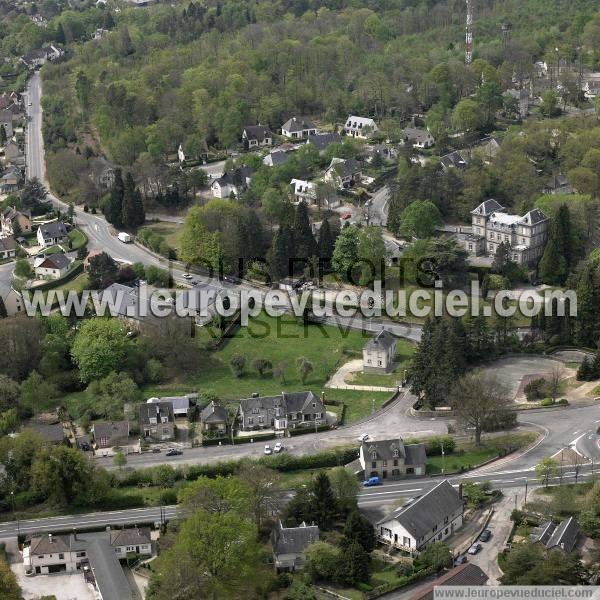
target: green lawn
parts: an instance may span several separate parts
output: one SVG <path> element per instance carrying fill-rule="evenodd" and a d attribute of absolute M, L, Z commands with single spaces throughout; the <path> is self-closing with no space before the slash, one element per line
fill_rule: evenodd
<path fill-rule="evenodd" d="M 69 239 L 71 242 L 71 250 L 77 250 L 84 246 L 87 242 L 87 238 L 84 233 L 77 229 L 72 229 L 68 234 Z"/>
<path fill-rule="evenodd" d="M 156 222 L 145 224 L 143 228 L 151 230 L 157 234 L 163 236 L 168 245 L 176 250 L 178 250 L 183 225 L 178 223 L 164 222 Z"/>
<path fill-rule="evenodd" d="M 415 351 L 415 345 L 408 341 L 403 339 L 398 339 L 396 349 L 396 365 L 393 372 L 386 374 L 364 373 L 357 373 L 348 381 L 353 384 L 360 385 L 392 387 L 397 385 L 403 378 L 405 369 L 408 369 L 410 361 L 411 361 Z"/>

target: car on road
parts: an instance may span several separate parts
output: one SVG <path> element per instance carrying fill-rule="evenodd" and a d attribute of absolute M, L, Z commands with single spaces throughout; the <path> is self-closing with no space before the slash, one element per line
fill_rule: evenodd
<path fill-rule="evenodd" d="M 478 553 L 481 550 L 482 546 L 480 543 L 474 543 L 468 550 L 468 554 L 474 555 Z"/>
<path fill-rule="evenodd" d="M 32 106 L 32 102 L 28 102 L 28 106 Z"/>
<path fill-rule="evenodd" d="M 166 456 L 178 456 L 183 454 L 183 451 L 175 448 L 169 448 L 166 453 Z"/>
<path fill-rule="evenodd" d="M 269 444 L 266 444 L 264 448 L 264 454 L 267 455 L 271 455 L 273 451 L 272 450 Z"/>
<path fill-rule="evenodd" d="M 188 273 L 184 273 L 186 274 L 183 274 L 183 278 L 188 279 L 186 280 L 190 280 L 194 277 L 190 274 Z"/>
<path fill-rule="evenodd" d="M 379 477 L 375 476 L 373 476 L 363 482 L 363 487 L 369 487 L 381 485 L 381 481 Z"/>
<path fill-rule="evenodd" d="M 199 285 L 199 281 L 195 280 L 191 280 L 190 283 L 191 285 L 195 286 Z"/>
<path fill-rule="evenodd" d="M 492 534 L 490 530 L 488 529 L 484 529 L 479 538 L 480 541 L 485 542 L 489 541 L 492 536 Z"/>
<path fill-rule="evenodd" d="M 461 555 L 456 559 L 454 563 L 456 567 L 457 566 L 459 565 L 466 564 L 468 561 L 468 559 L 466 555 Z"/>
<path fill-rule="evenodd" d="M 277 442 L 274 447 L 273 449 L 275 453 L 280 453 L 284 448 L 282 443 L 281 442 Z"/>
<path fill-rule="evenodd" d="M 358 438 L 359 441 L 363 442 L 368 440 L 369 438 L 369 434 L 367 433 L 362 433 Z"/>

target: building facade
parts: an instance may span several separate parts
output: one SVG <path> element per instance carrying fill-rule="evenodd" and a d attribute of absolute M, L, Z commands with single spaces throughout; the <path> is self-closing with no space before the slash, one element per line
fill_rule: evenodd
<path fill-rule="evenodd" d="M 401 438 L 392 440 L 370 441 L 363 442 L 359 450 L 359 460 L 366 479 L 376 476 L 382 479 L 398 479 L 402 477 L 425 475 L 426 457 L 425 444 L 411 444 L 405 445 Z"/>
<path fill-rule="evenodd" d="M 543 254 L 548 237 L 549 219 L 540 209 L 534 209 L 522 216 L 508 214 L 502 206 L 494 200 L 487 200 L 472 211 L 472 234 L 465 239 L 465 249 L 472 255 L 486 255 L 493 257 L 501 243 L 509 245 L 509 258 L 517 264 L 526 265 L 531 264 L 540 259 Z"/>
<path fill-rule="evenodd" d="M 363 349 L 363 371 L 367 373 L 384 373 L 392 370 L 394 364 L 397 340 L 391 333 L 385 330 L 381 330 L 377 335 L 370 339 Z"/>

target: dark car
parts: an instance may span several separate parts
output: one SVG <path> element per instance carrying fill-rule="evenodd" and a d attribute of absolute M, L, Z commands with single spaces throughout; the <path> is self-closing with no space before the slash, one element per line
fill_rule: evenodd
<path fill-rule="evenodd" d="M 461 555 L 456 559 L 454 564 L 457 566 L 459 565 L 466 564 L 468 561 L 468 559 L 466 555 Z"/>
<path fill-rule="evenodd" d="M 175 448 L 171 448 L 167 450 L 166 455 L 167 456 L 175 456 L 182 455 L 183 453 L 183 451 Z"/>
<path fill-rule="evenodd" d="M 490 530 L 489 529 L 485 529 L 481 534 L 479 538 L 481 542 L 487 542 L 492 536 L 492 534 Z"/>

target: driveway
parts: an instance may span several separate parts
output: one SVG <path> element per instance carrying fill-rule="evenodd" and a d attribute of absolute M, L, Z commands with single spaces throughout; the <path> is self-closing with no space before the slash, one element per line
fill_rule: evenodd
<path fill-rule="evenodd" d="M 484 371 L 496 376 L 508 389 L 511 397 L 515 400 L 522 380 L 525 376 L 531 375 L 542 376 L 551 374 L 554 368 L 560 368 L 564 373 L 564 377 L 570 376 L 573 370 L 566 367 L 563 362 L 555 359 L 539 356 L 522 356 L 502 358 L 488 364 L 484 367 Z"/>
<path fill-rule="evenodd" d="M 344 364 L 337 370 L 326 384 L 327 388 L 367 391 L 395 392 L 398 388 L 394 387 L 368 386 L 350 384 L 346 382 L 346 377 L 351 374 L 357 372 L 362 372 L 363 368 L 363 359 L 354 359 Z"/>
<path fill-rule="evenodd" d="M 32 577 L 26 577 L 24 573 L 24 567 L 23 563 L 17 563 L 10 566 L 17 578 L 17 581 L 22 591 L 24 600 L 31 600 L 41 597 L 54 595 L 57 600 L 95 600 L 95 595 L 90 585 L 85 582 L 84 577 L 82 573 L 78 573 L 59 575 L 39 575 Z"/>

